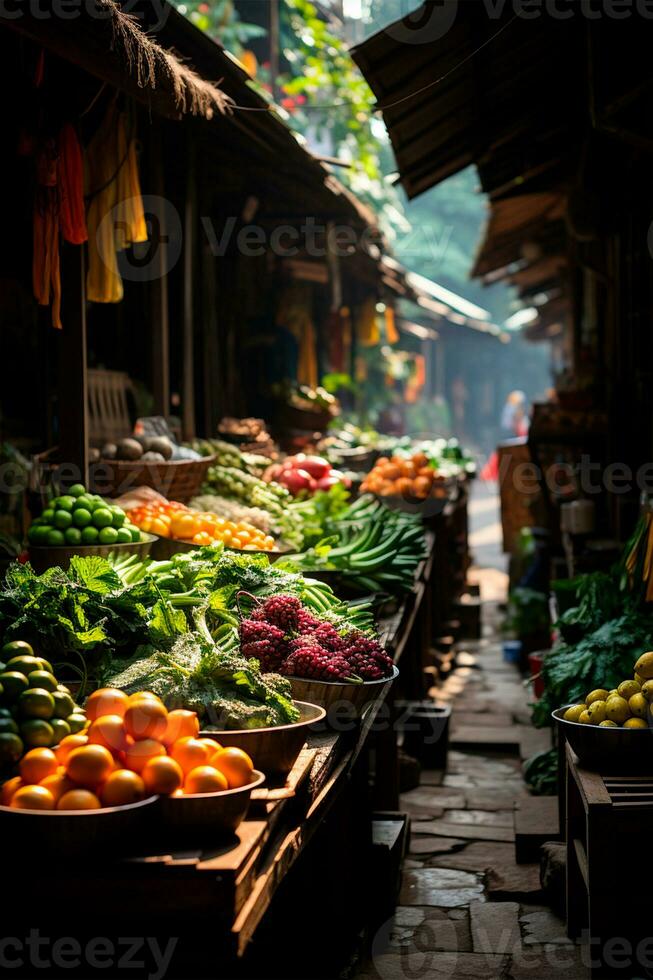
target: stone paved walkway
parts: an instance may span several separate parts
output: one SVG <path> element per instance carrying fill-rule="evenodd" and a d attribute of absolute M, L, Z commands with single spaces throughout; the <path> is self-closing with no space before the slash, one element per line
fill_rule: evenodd
<path fill-rule="evenodd" d="M 514 849 L 514 802 L 529 795 L 521 776 L 520 748 L 536 749 L 541 737 L 529 724 L 528 694 L 516 669 L 503 661 L 497 632 L 499 617 L 496 602 L 484 602 L 484 640 L 464 647 L 471 652 L 437 692 L 437 698 L 452 702 L 452 745 L 447 772 L 423 771 L 420 787 L 402 796 L 402 807 L 413 818 L 409 855 L 405 863 L 401 893 L 395 917 L 377 936 L 370 961 L 364 966 L 359 980 L 439 980 L 443 978 L 473 978 L 480 980 L 530 980 L 555 977 L 564 980 L 586 980 L 588 973 L 581 962 L 580 951 L 567 940 L 564 923 L 543 904 L 538 865 L 516 865 Z M 500 596 L 499 581 L 490 572 L 481 574 L 482 595 Z"/>

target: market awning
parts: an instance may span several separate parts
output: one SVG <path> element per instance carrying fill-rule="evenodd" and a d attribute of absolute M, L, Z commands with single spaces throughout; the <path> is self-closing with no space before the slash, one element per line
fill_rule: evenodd
<path fill-rule="evenodd" d="M 124 13 L 114 0 L 89 0 L 76 7 L 73 18 L 43 14 L 37 5 L 25 4 L 18 17 L 2 19 L 3 24 L 98 78 L 126 92 L 164 116 L 179 117 L 188 114 L 211 119 L 216 111 L 223 113 L 229 110 L 230 100 L 219 87 L 203 78 L 141 28 L 138 18 Z"/>
<path fill-rule="evenodd" d="M 585 81 L 580 77 L 582 60 L 575 56 L 583 37 L 582 17 L 563 20 L 543 15 L 536 21 L 515 15 L 512 4 L 498 5 L 471 2 L 443 4 L 437 0 L 428 0 L 417 10 L 352 49 L 352 55 L 371 86 L 390 133 L 403 185 L 410 199 L 473 163 L 477 163 L 484 191 L 497 196 L 535 191 L 564 179 L 572 166 L 583 131 L 576 125 L 585 103 Z"/>
<path fill-rule="evenodd" d="M 557 222 L 560 227 L 564 218 L 566 207 L 566 197 L 561 193 L 543 192 L 536 194 L 525 194 L 496 201 L 490 205 L 489 217 L 483 241 L 479 249 L 471 275 L 476 278 L 486 277 L 515 263 L 524 262 L 529 258 L 527 245 L 542 240 Z"/>

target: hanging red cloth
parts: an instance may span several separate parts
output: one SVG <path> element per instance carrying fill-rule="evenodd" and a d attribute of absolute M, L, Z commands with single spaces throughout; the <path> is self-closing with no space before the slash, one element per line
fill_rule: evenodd
<path fill-rule="evenodd" d="M 59 136 L 60 159 L 59 163 L 61 208 L 60 213 L 60 225 L 62 235 L 65 241 L 79 246 L 88 240 L 84 198 L 84 169 L 81 147 L 74 127 L 68 123 L 63 126 Z"/>

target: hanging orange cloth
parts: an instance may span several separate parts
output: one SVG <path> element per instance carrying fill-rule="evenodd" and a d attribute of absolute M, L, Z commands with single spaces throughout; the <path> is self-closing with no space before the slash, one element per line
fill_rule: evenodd
<path fill-rule="evenodd" d="M 52 326 L 61 330 L 61 291 L 59 245 L 58 182 L 58 160 L 55 142 L 48 139 L 37 153 L 36 164 L 36 177 L 37 185 L 33 216 L 33 266 L 32 271 L 34 295 L 39 305 L 48 306 L 52 301 Z"/>
<path fill-rule="evenodd" d="M 88 257 L 87 298 L 91 301 L 103 303 L 118 303 L 123 297 L 123 284 L 118 267 L 117 252 L 137 243 L 146 242 L 148 238 L 138 173 L 135 140 L 128 136 L 126 115 L 119 111 L 115 101 L 110 106 L 100 127 L 87 148 L 86 159 L 86 193 L 90 200 L 87 214 L 88 236 Z"/>
<path fill-rule="evenodd" d="M 387 343 L 391 345 L 397 343 L 400 339 L 396 324 L 395 312 L 394 308 L 390 306 L 386 306 L 385 313 L 385 330 Z"/>
<path fill-rule="evenodd" d="M 360 344 L 365 347 L 375 346 L 381 341 L 377 318 L 376 305 L 376 300 L 372 295 L 364 301 L 359 310 L 359 314 L 357 318 L 357 331 Z"/>
<path fill-rule="evenodd" d="M 312 301 L 310 285 L 304 283 L 296 283 L 286 288 L 281 297 L 276 318 L 277 325 L 284 327 L 294 335 L 298 344 L 297 381 L 315 388 L 319 382 L 315 329 L 310 312 Z"/>
<path fill-rule="evenodd" d="M 74 127 L 70 124 L 65 124 L 60 132 L 59 139 L 60 160 L 59 167 L 61 191 L 60 195 L 61 201 L 60 222 L 63 239 L 71 244 L 80 245 L 88 239 L 84 201 L 84 180 L 82 150 Z"/>

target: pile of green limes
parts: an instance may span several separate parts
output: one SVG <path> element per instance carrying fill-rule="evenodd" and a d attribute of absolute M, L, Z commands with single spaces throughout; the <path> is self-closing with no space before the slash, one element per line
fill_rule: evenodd
<path fill-rule="evenodd" d="M 87 720 L 82 708 L 76 705 L 69 689 L 58 682 L 48 661 L 34 654 L 32 647 L 24 641 L 12 641 L 3 646 L 0 657 L 0 770 L 19 761 L 25 751 L 37 747 L 49 747 L 57 744 L 67 735 L 85 730 Z"/>
<path fill-rule="evenodd" d="M 32 522 L 28 532 L 28 543 L 33 546 L 70 546 L 113 545 L 140 542 L 143 534 L 136 526 L 128 522 L 125 512 L 119 507 L 97 495 L 89 493 L 83 485 L 77 484 L 69 488 L 67 493 L 55 498 L 37 519 Z"/>

